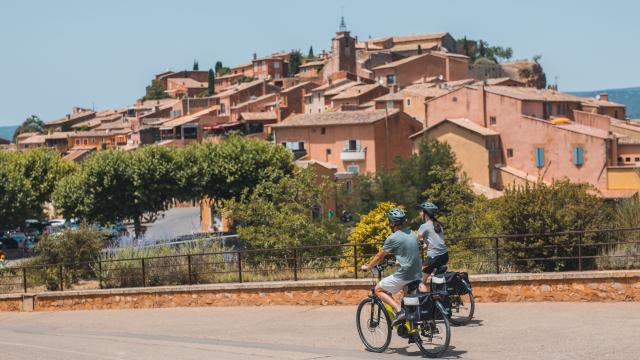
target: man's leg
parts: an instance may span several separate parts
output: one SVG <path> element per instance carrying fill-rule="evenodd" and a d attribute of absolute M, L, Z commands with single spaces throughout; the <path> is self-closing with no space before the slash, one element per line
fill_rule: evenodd
<path fill-rule="evenodd" d="M 375 292 L 378 297 L 385 303 L 391 306 L 395 313 L 398 313 L 401 309 L 400 304 L 396 301 L 395 300 L 390 293 L 385 290 L 378 284 L 375 288 Z"/>

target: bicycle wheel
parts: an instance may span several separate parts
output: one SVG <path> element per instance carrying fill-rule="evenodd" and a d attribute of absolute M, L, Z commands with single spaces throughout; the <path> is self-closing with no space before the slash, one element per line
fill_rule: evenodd
<path fill-rule="evenodd" d="M 369 351 L 381 353 L 386 350 L 391 340 L 392 332 L 391 320 L 382 302 L 378 299 L 373 299 L 367 298 L 362 301 L 357 308 L 356 321 L 358 333 L 362 342 Z"/>
<path fill-rule="evenodd" d="M 438 308 L 433 318 L 424 322 L 421 325 L 420 331 L 413 334 L 413 339 L 423 355 L 432 358 L 440 357 L 448 348 L 450 341 L 450 326 L 448 318 L 440 313 Z"/>
<path fill-rule="evenodd" d="M 450 294 L 449 298 L 451 302 L 451 315 L 450 320 L 453 325 L 465 325 L 469 323 L 473 317 L 475 309 L 475 301 L 472 292 L 468 292 L 467 294 L 463 295 L 458 294 L 457 291 L 453 294 Z"/>

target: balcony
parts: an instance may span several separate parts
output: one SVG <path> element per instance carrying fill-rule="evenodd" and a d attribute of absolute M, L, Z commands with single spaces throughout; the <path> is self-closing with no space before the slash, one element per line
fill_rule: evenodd
<path fill-rule="evenodd" d="M 362 150 L 343 150 L 340 155 L 340 159 L 343 161 L 361 161 L 365 160 L 366 156 L 366 151 Z"/>

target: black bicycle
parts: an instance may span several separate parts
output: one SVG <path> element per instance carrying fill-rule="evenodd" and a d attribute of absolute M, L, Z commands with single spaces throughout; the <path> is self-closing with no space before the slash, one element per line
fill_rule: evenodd
<path fill-rule="evenodd" d="M 407 285 L 407 291 L 401 303 L 406 315 L 406 322 L 396 325 L 397 335 L 417 345 L 423 355 L 433 358 L 441 356 L 448 348 L 451 335 L 450 331 L 449 316 L 442 302 L 447 296 L 446 291 L 421 293 L 417 289 L 422 280 L 417 280 Z M 390 343 L 393 329 L 392 324 L 395 318 L 395 313 L 389 305 L 383 303 L 375 293 L 375 288 L 371 288 L 371 294 L 358 305 L 356 316 L 357 329 L 362 342 L 369 351 L 381 353 L 387 349 Z M 374 273 L 381 280 L 384 269 L 396 263 L 391 261 L 385 261 L 375 267 Z"/>
<path fill-rule="evenodd" d="M 443 265 L 434 272 L 431 277 L 430 286 L 430 291 L 445 291 L 449 294 L 448 298 L 451 304 L 445 304 L 450 314 L 450 320 L 453 325 L 466 325 L 472 320 L 475 309 L 475 302 L 472 287 L 468 277 L 468 273 L 464 272 L 447 272 L 447 266 Z"/>

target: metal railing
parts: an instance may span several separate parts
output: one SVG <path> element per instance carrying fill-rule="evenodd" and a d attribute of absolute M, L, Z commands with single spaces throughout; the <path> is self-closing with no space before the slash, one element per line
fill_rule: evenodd
<path fill-rule="evenodd" d="M 36 265 L 0 268 L 0 293 L 9 293 L 84 289 L 206 284 L 213 283 L 342 278 L 357 278 L 363 275 L 359 269 L 360 265 L 369 261 L 378 249 L 379 244 L 339 244 L 267 249 L 231 250 L 218 252 L 122 259 L 103 259 L 92 262 Z M 640 269 L 640 228 L 628 228 L 534 234 L 502 235 L 447 239 L 450 249 L 449 269 L 478 273 L 572 271 L 619 269 Z"/>

